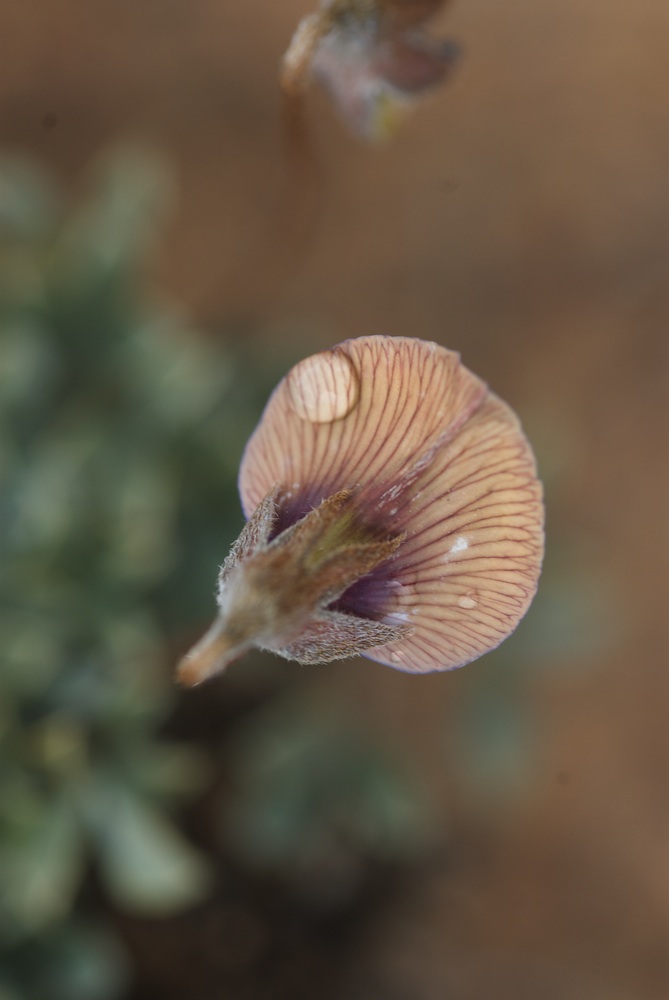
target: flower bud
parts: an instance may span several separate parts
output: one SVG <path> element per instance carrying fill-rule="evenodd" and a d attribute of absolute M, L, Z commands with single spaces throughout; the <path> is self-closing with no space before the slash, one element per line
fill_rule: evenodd
<path fill-rule="evenodd" d="M 307 16 L 300 22 L 283 61 L 281 83 L 287 94 L 297 96 L 304 90 L 310 77 L 317 78 L 329 93 L 342 118 L 354 133 L 369 139 L 384 138 L 392 132 L 407 109 L 427 90 L 444 80 L 459 52 L 454 43 L 435 40 L 425 31 L 425 24 L 442 5 L 443 0 L 323 0 L 318 12 Z"/>
<path fill-rule="evenodd" d="M 377 336 L 352 340 L 302 361 L 278 384 L 244 453 L 240 473 L 241 503 L 249 520 L 220 573 L 218 621 L 178 668 L 183 683 L 198 683 L 253 645 L 308 664 L 359 654 L 404 671 L 425 672 L 459 667 L 498 645 L 515 627 L 534 597 L 543 553 L 543 504 L 532 452 L 513 411 L 461 364 L 458 355 L 435 344 L 414 339 Z"/>

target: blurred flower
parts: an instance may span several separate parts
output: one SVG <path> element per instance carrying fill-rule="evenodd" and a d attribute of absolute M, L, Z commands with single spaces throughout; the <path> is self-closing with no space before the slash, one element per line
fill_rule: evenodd
<path fill-rule="evenodd" d="M 186 684 L 198 683 L 255 645 L 306 664 L 324 662 L 360 653 L 398 669 L 421 672 L 459 667 L 498 645 L 517 625 L 535 593 L 543 551 L 543 505 L 533 455 L 512 410 L 461 364 L 458 355 L 437 345 L 410 338 L 370 337 L 352 340 L 301 362 L 281 381 L 245 451 L 240 473 L 240 491 L 248 522 L 222 568 L 218 595 L 219 615 L 211 630 L 180 663 L 179 678 Z"/>
<path fill-rule="evenodd" d="M 304 90 L 310 77 L 316 77 L 329 92 L 343 119 L 355 133 L 370 139 L 384 138 L 391 133 L 407 109 L 428 89 L 444 80 L 458 54 L 458 48 L 452 43 L 434 39 L 425 32 L 426 22 L 443 6 L 443 0 L 324 0 L 319 11 L 301 20 L 284 58 L 281 81 L 285 92 L 296 97 Z"/>

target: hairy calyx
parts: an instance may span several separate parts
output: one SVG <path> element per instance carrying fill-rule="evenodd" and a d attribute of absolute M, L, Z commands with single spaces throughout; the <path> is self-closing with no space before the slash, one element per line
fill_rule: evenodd
<path fill-rule="evenodd" d="M 331 609 L 331 605 L 353 584 L 394 555 L 404 536 L 381 538 L 361 522 L 356 510 L 354 490 L 346 489 L 338 492 L 272 538 L 283 497 L 278 487 L 262 501 L 245 526 L 222 567 L 219 578 L 218 616 L 207 633 L 178 664 L 177 679 L 189 687 L 220 671 L 254 646 L 305 664 L 316 664 L 347 657 L 405 637 L 410 630 L 405 626 L 391 625 Z"/>

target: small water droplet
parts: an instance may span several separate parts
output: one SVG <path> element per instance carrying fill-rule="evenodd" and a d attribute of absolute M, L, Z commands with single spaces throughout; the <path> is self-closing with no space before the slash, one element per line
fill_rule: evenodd
<path fill-rule="evenodd" d="M 477 607 L 477 600 L 471 596 L 465 595 L 458 599 L 457 603 L 460 608 L 467 609 L 472 609 Z"/>
<path fill-rule="evenodd" d="M 399 625 L 407 623 L 410 619 L 409 612 L 397 610 L 384 616 L 383 621 L 385 624 L 394 625 Z"/>
<path fill-rule="evenodd" d="M 453 555 L 467 550 L 469 543 L 467 538 L 463 535 L 456 536 L 456 538 L 450 548 L 449 552 Z"/>
<path fill-rule="evenodd" d="M 299 417 L 313 423 L 328 423 L 346 416 L 357 403 L 359 396 L 359 381 L 351 361 L 342 351 L 336 352 L 323 352 L 306 359 L 295 366 L 287 376 L 287 382 L 290 404 Z"/>

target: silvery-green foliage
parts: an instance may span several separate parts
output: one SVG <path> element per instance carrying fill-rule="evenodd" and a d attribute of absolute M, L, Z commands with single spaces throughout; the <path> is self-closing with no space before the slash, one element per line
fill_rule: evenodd
<path fill-rule="evenodd" d="M 189 627 L 192 564 L 204 580 L 215 568 L 201 539 L 207 535 L 228 544 L 226 511 L 208 509 L 202 496 L 230 494 L 245 418 L 236 400 L 236 430 L 225 409 L 233 373 L 229 359 L 216 342 L 197 337 L 174 307 L 148 298 L 139 279 L 142 263 L 170 199 L 170 181 L 161 160 L 125 149 L 99 164 L 88 193 L 68 207 L 54 185 L 32 164 L 13 157 L 0 162 L 0 780 L 0 944 L 6 996 L 48 995 L 28 970 L 55 965 L 48 996 L 92 998 L 114 994 L 122 977 L 106 974 L 110 950 L 100 937 L 77 931 L 80 888 L 92 862 L 108 896 L 121 908 L 148 915 L 169 913 L 202 899 L 210 884 L 209 865 L 173 825 L 168 807 L 202 788 L 207 771 L 195 750 L 157 737 L 174 701 L 166 647 L 169 636 Z"/>

